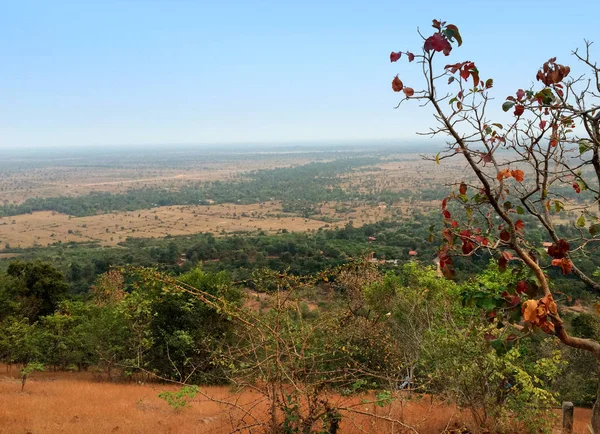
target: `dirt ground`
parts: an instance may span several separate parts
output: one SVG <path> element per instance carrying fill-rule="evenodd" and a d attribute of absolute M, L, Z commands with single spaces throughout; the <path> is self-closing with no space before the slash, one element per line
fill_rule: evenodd
<path fill-rule="evenodd" d="M 26 384 L 24 393 L 20 391 L 21 384 L 15 366 L 9 374 L 5 366 L 0 366 L 0 433 L 5 434 L 15 434 L 64 433 L 69 434 L 94 433 L 201 433 L 222 434 L 232 432 L 232 422 L 240 413 L 236 410 L 198 395 L 191 406 L 180 411 L 173 411 L 158 395 L 161 391 L 178 389 L 173 386 L 158 384 L 112 383 L 97 381 L 92 373 L 41 372 L 33 374 Z M 390 407 L 379 408 L 369 404 L 362 404 L 354 408 L 360 411 L 386 417 L 391 415 L 414 427 L 419 434 L 436 434 L 448 429 L 459 428 L 469 421 L 468 415 L 451 406 L 433 402 L 428 398 L 397 401 Z M 260 402 L 261 396 L 248 390 L 236 396 L 226 387 L 206 387 L 201 390 L 216 400 L 229 401 L 237 399 L 236 404 L 244 408 L 253 407 L 252 414 L 256 417 L 266 416 L 266 405 Z M 404 433 L 397 425 L 393 430 L 390 423 L 362 415 L 354 415 L 345 418 L 341 428 L 341 433 Z M 586 434 L 590 411 L 586 409 L 576 409 L 575 434 Z M 347 406 L 360 403 L 360 397 L 347 398 L 335 397 L 339 404 Z M 248 433 L 261 433 L 256 429 L 245 429 L 237 432 Z"/>
<path fill-rule="evenodd" d="M 316 230 L 327 225 L 333 227 L 344 225 L 351 219 L 355 226 L 377 221 L 390 216 L 390 210 L 378 207 L 363 207 L 344 214 L 336 214 L 333 203 L 322 206 L 322 215 L 336 218 L 337 222 L 328 224 L 320 220 L 306 219 L 297 215 L 284 213 L 279 202 L 268 202 L 261 204 L 242 205 L 226 204 L 203 206 L 168 206 L 129 212 L 122 212 L 83 217 L 75 217 L 50 211 L 7 217 L 0 217 L 0 244 L 0 251 L 7 243 L 12 247 L 46 246 L 58 242 L 84 242 L 97 241 L 104 245 L 115 245 L 128 237 L 143 238 L 160 238 L 170 235 L 184 235 L 205 232 L 211 232 L 217 235 L 221 233 L 265 231 L 270 234 L 285 229 L 291 232 L 299 231 L 304 232 Z"/>

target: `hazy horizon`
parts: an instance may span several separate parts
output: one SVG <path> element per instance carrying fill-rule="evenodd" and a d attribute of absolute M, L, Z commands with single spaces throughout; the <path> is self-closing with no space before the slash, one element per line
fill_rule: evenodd
<path fill-rule="evenodd" d="M 427 131 L 434 121 L 428 108 L 417 110 L 417 103 L 393 110 L 399 99 L 389 84 L 398 72 L 409 86 L 419 87 L 419 65 L 389 61 L 390 51 L 407 50 L 417 51 L 422 43 L 416 29 L 429 33 L 433 17 L 458 24 L 465 44 L 437 62 L 438 66 L 467 59 L 475 61 L 483 77 L 494 77 L 495 121 L 505 122 L 500 106 L 505 96 L 534 83 L 537 67 L 554 55 L 578 72 L 570 52 L 596 36 L 598 3 L 585 0 L 575 8 L 566 8 L 557 1 L 504 1 L 447 3 L 435 0 L 426 4 L 400 4 L 388 0 L 372 2 L 263 2 L 235 1 L 226 3 L 118 0 L 76 2 L 64 0 L 50 2 L 27 0 L 6 4 L 3 13 L 3 60 L 0 75 L 0 148 L 13 147 L 153 146 L 160 143 L 196 146 L 265 143 L 346 141 L 416 141 L 416 131 Z M 560 6 L 561 14 L 544 12 Z M 592 55 L 597 56 L 597 46 L 592 46 Z"/>

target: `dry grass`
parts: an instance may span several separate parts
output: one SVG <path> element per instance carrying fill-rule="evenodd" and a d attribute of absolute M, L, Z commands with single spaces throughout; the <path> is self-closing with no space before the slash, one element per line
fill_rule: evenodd
<path fill-rule="evenodd" d="M 203 433 L 219 434 L 232 432 L 231 421 L 239 415 L 229 407 L 211 401 L 204 397 L 197 397 L 188 408 L 178 412 L 173 410 L 156 395 L 165 390 L 177 390 L 175 386 L 156 384 L 135 384 L 111 383 L 94 381 L 91 373 L 62 373 L 46 372 L 33 374 L 26 384 L 25 392 L 21 393 L 17 370 L 14 366 L 10 375 L 2 365 L 0 371 L 0 432 L 4 434 L 47 433 L 79 434 L 84 433 Z M 396 402 L 391 407 L 379 408 L 372 405 L 363 404 L 356 408 L 362 411 L 398 418 L 413 426 L 422 434 L 441 433 L 445 428 L 461 427 L 469 420 L 468 415 L 451 406 L 433 402 L 428 398 Z M 349 434 L 403 432 L 397 427 L 392 431 L 389 422 L 360 415 L 345 418 L 340 432 Z M 227 387 L 207 387 L 202 390 L 213 398 L 224 400 L 238 399 L 238 405 L 248 408 L 262 398 L 257 394 L 248 390 L 235 397 Z M 576 409 L 575 434 L 586 434 L 590 413 L 588 409 Z M 360 402 L 360 397 L 349 398 L 333 397 L 339 404 L 348 406 Z M 252 413 L 255 417 L 266 416 L 266 405 L 262 403 L 253 408 Z M 255 429 L 240 432 L 255 433 L 261 432 Z"/>
<path fill-rule="evenodd" d="M 155 384 L 119 384 L 93 381 L 89 373 L 36 373 L 26 384 L 25 392 L 20 393 L 20 381 L 16 378 L 16 368 L 11 375 L 0 375 L 0 432 L 5 433 L 132 433 L 228 433 L 232 431 L 230 417 L 235 418 L 236 414 L 230 408 L 201 397 L 195 399 L 189 408 L 176 412 L 157 396 L 162 390 L 177 390 L 174 386 Z M 356 409 L 385 416 L 403 417 L 406 422 L 418 425 L 421 433 L 436 433 L 441 431 L 457 412 L 449 407 L 433 408 L 428 400 L 410 402 L 402 407 L 397 405 L 392 408 L 379 408 L 372 405 L 362 405 Z M 365 416 L 357 416 L 345 421 L 342 426 L 342 433 L 377 432 L 390 432 L 389 422 L 374 420 Z M 248 407 L 261 398 L 256 392 L 245 391 L 239 396 L 232 395 L 227 387 L 207 387 L 202 390 L 215 399 L 232 400 L 237 398 L 239 406 Z M 267 405 L 263 403 L 252 410 L 254 417 L 266 416 Z M 333 397 L 338 401 L 342 400 L 344 405 L 356 404 L 359 398 L 352 399 Z"/>
<path fill-rule="evenodd" d="M 316 230 L 327 225 L 323 221 L 302 218 L 296 215 L 283 213 L 280 202 L 270 202 L 262 204 L 241 205 L 227 204 L 204 206 L 168 206 L 130 212 L 122 212 L 83 217 L 74 217 L 54 212 L 37 212 L 30 214 L 0 218 L 0 239 L 12 247 L 20 247 L 45 246 L 59 241 L 66 242 L 82 242 L 97 241 L 104 245 L 115 245 L 128 237 L 143 238 L 160 238 L 170 235 L 184 235 L 205 232 L 222 233 L 264 231 L 272 234 L 284 228 L 291 232 Z M 336 215 L 333 204 L 323 206 L 323 215 L 336 216 L 340 221 L 329 225 L 334 227 L 346 224 L 351 219 L 356 226 L 380 220 L 389 216 L 389 210 L 363 207 L 349 213 Z"/>

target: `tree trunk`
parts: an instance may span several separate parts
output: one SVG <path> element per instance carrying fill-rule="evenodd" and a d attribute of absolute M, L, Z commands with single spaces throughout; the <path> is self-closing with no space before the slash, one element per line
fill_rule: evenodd
<path fill-rule="evenodd" d="M 593 406 L 592 411 L 592 416 L 591 420 L 592 430 L 594 434 L 600 434 L 600 371 L 596 380 L 598 384 L 597 387 L 597 391 L 596 400 Z"/>

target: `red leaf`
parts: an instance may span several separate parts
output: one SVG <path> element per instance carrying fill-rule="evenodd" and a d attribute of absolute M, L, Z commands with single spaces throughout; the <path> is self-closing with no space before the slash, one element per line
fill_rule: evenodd
<path fill-rule="evenodd" d="M 445 210 L 447 206 L 447 204 L 448 198 L 444 198 L 442 202 L 442 210 Z"/>
<path fill-rule="evenodd" d="M 482 161 L 485 163 L 483 164 L 492 162 L 493 158 L 491 153 L 484 153 L 486 154 L 482 154 Z"/>
<path fill-rule="evenodd" d="M 444 209 L 442 213 L 445 219 L 449 221 L 450 219 L 451 221 L 451 214 L 448 210 Z"/>
<path fill-rule="evenodd" d="M 507 297 L 506 298 L 508 302 L 510 307 L 512 308 L 516 306 L 521 304 L 521 299 L 519 296 L 512 294 L 514 295 L 510 295 Z"/>
<path fill-rule="evenodd" d="M 390 57 L 390 62 L 395 62 L 401 58 L 401 52 L 391 52 Z"/>
<path fill-rule="evenodd" d="M 501 254 L 500 258 L 498 260 L 498 265 L 501 272 L 507 271 L 506 270 L 508 262 L 513 257 L 511 253 L 507 251 L 503 251 Z"/>
<path fill-rule="evenodd" d="M 540 121 L 539 128 L 541 129 L 545 129 L 547 122 L 545 120 L 541 120 L 543 121 Z"/>
<path fill-rule="evenodd" d="M 510 236 L 511 238 L 510 232 L 507 230 L 505 229 L 500 232 L 500 239 L 505 242 L 511 241 L 510 240 Z"/>
<path fill-rule="evenodd" d="M 460 231 L 459 235 L 463 241 L 469 239 L 471 235 L 471 231 L 467 229 L 464 229 Z"/>
<path fill-rule="evenodd" d="M 407 98 L 408 97 L 412 97 L 414 94 L 414 89 L 409 87 L 404 87 L 403 90 Z"/>
<path fill-rule="evenodd" d="M 521 220 L 517 220 L 515 223 L 515 227 L 516 231 L 521 232 L 523 230 L 524 226 L 524 222 Z"/>
<path fill-rule="evenodd" d="M 522 105 L 516 105 L 515 108 L 514 115 L 517 116 L 521 116 L 524 112 L 524 106 Z"/>
<path fill-rule="evenodd" d="M 412 62 L 414 60 L 415 56 L 413 53 L 409 52 L 406 53 L 408 58 L 409 62 Z"/>
<path fill-rule="evenodd" d="M 450 73 L 453 74 L 459 70 L 460 70 L 463 64 L 461 63 L 457 63 L 455 64 L 449 64 L 444 67 L 446 69 L 450 69 Z"/>
<path fill-rule="evenodd" d="M 560 259 L 565 257 L 566 253 L 570 250 L 570 246 L 568 242 L 563 239 L 559 239 L 555 244 L 551 245 L 548 249 L 548 254 L 556 259 Z"/>
<path fill-rule="evenodd" d="M 575 192 L 579 194 L 581 191 L 581 189 L 579 183 L 575 182 L 572 185 L 572 186 L 575 191 Z"/>
<path fill-rule="evenodd" d="M 392 84 L 392 88 L 394 92 L 399 92 L 403 90 L 403 84 L 401 80 L 400 80 L 398 76 L 397 76 L 393 79 Z"/>
<path fill-rule="evenodd" d="M 489 242 L 488 239 L 479 235 L 478 235 L 474 237 L 475 241 L 476 241 L 482 245 L 487 246 Z"/>
<path fill-rule="evenodd" d="M 459 191 L 461 195 L 465 195 L 467 191 L 467 186 L 464 182 L 460 184 Z"/>
<path fill-rule="evenodd" d="M 523 294 L 528 288 L 528 286 L 526 282 L 524 281 L 519 281 L 516 286 L 516 290 L 517 294 Z"/>
<path fill-rule="evenodd" d="M 453 228 L 457 228 L 458 226 L 458 222 L 454 220 L 451 223 L 451 227 Z"/>
<path fill-rule="evenodd" d="M 429 51 L 433 50 L 437 52 L 443 52 L 447 57 L 452 49 L 452 48 L 448 40 L 440 33 L 436 33 L 425 40 L 424 46 L 424 50 L 429 52 Z"/>
<path fill-rule="evenodd" d="M 445 229 L 441 231 L 444 238 L 448 243 L 448 244 L 453 245 L 454 240 L 454 236 L 451 230 L 449 229 Z"/>
<path fill-rule="evenodd" d="M 474 86 L 475 87 L 479 86 L 480 82 L 480 80 L 478 72 L 476 68 L 473 68 L 475 69 L 471 71 L 471 74 L 473 78 Z"/>
<path fill-rule="evenodd" d="M 519 89 L 516 93 L 517 98 L 520 100 L 522 100 L 523 99 L 525 95 L 525 91 L 523 89 Z"/>
<path fill-rule="evenodd" d="M 498 260 L 498 266 L 500 271 L 502 272 L 506 271 L 508 260 L 503 256 L 501 256 Z"/>

